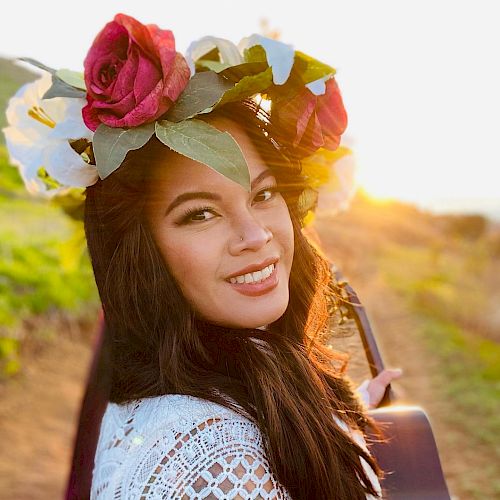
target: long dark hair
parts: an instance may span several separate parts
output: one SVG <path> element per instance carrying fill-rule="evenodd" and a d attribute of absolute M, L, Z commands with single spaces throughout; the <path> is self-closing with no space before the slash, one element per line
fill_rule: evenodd
<path fill-rule="evenodd" d="M 338 359 L 324 342 L 328 317 L 326 295 L 331 276 L 328 263 L 309 243 L 301 231 L 301 213 L 298 199 L 305 186 L 298 167 L 279 150 L 258 114 L 263 111 L 248 102 L 222 106 L 217 112 L 243 125 L 282 187 L 294 228 L 295 250 L 290 278 L 290 300 L 285 313 L 265 331 L 230 329 L 204 323 L 198 319 L 173 278 L 157 247 L 144 215 L 144 208 L 148 200 L 148 172 L 166 150 L 155 137 L 143 148 L 129 153 L 123 164 L 110 176 L 86 189 L 85 228 L 89 251 L 108 329 L 107 343 L 111 361 L 110 401 L 117 403 L 174 393 L 194 396 L 221 404 L 254 420 L 263 434 L 266 455 L 277 478 L 295 500 L 316 499 L 364 499 L 367 493 L 378 496 L 360 462 L 362 457 L 377 474 L 382 474 L 374 459 L 339 427 L 332 417 L 336 416 L 353 428 L 363 429 L 371 421 L 354 395 L 352 384 L 337 367 Z"/>

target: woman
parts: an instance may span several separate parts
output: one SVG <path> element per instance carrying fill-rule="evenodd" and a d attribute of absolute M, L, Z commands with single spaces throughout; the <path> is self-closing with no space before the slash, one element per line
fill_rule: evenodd
<path fill-rule="evenodd" d="M 96 456 L 92 493 L 94 498 L 110 498 L 118 494 L 149 498 L 202 498 L 209 491 L 212 498 L 364 498 L 366 493 L 376 496 L 378 468 L 364 446 L 359 432 L 349 437 L 344 430 L 364 427 L 368 419 L 347 381 L 329 363 L 335 359 L 315 337 L 324 331 L 327 319 L 325 290 L 329 279 L 328 264 L 313 249 L 301 234 L 298 198 L 304 186 L 299 174 L 263 134 L 254 108 L 237 103 L 210 114 L 204 119 L 235 137 L 248 162 L 252 183 L 251 192 L 202 164 L 170 151 L 153 138 L 143 149 L 130 153 L 124 164 L 112 175 L 87 189 L 85 223 L 89 249 L 109 329 L 112 366 L 111 402 L 104 417 Z"/>
<path fill-rule="evenodd" d="M 279 42 L 254 35 L 237 48 L 210 36 L 191 47 L 187 59 L 176 53 L 172 34 L 119 13 L 98 35 L 85 60 L 84 82 L 68 71 L 52 71 L 52 87 L 39 95 L 44 97 L 14 120 L 26 94 L 18 93 L 12 104 L 6 134 L 9 151 L 30 190 L 47 189 L 47 185 L 86 187 L 84 221 L 88 247 L 107 325 L 105 348 L 109 360 L 110 400 L 102 421 L 91 489 L 91 498 L 238 498 L 351 499 L 380 497 L 380 470 L 367 449 L 362 433 L 371 421 L 350 382 L 337 367 L 337 357 L 324 344 L 328 314 L 329 264 L 309 243 L 301 231 L 305 215 L 315 202 L 300 160 L 318 151 L 336 149 L 347 123 L 333 69 Z M 388 370 L 368 384 L 369 403 L 375 407 L 396 372 Z M 256 104 L 255 94 L 265 94 L 273 102 L 270 115 Z M 35 129 L 42 144 L 24 156 Z M 37 122 L 24 138 L 26 115 Z M 68 117 L 73 109 L 80 110 L 82 117 Z"/>

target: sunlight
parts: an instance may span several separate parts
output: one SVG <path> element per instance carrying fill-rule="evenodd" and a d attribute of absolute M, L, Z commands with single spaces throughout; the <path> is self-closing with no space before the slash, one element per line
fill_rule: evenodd
<path fill-rule="evenodd" d="M 398 193 L 398 187 L 394 185 L 394 181 L 388 182 L 390 176 L 389 172 L 383 173 L 379 170 L 375 171 L 357 171 L 356 180 L 358 187 L 364 191 L 369 197 L 381 202 L 390 200 L 395 198 L 399 198 Z M 419 194 L 416 189 L 413 193 L 417 198 Z M 403 187 L 408 188 L 408 185 Z"/>

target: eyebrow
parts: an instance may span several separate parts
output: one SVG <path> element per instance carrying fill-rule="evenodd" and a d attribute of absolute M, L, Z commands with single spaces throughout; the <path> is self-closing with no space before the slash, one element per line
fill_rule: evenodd
<path fill-rule="evenodd" d="M 174 200 L 170 203 L 165 212 L 165 216 L 169 214 L 172 210 L 181 204 L 187 201 L 197 199 L 202 199 L 206 200 L 219 201 L 223 198 L 219 195 L 213 192 L 202 191 L 198 192 L 186 192 L 177 196 Z M 262 172 L 252 181 L 251 186 L 252 190 L 257 185 L 265 178 L 274 174 L 272 172 L 270 169 L 267 169 Z"/>

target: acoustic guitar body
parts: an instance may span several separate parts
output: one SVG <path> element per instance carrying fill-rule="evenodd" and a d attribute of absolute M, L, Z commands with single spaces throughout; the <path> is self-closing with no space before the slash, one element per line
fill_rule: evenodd
<path fill-rule="evenodd" d="M 376 437 L 372 434 L 373 441 L 370 445 L 370 451 L 376 458 L 380 466 L 387 476 L 380 482 L 386 499 L 391 500 L 451 500 L 445 481 L 436 444 L 427 415 L 421 408 L 412 406 L 392 406 L 375 409 L 368 412 L 381 427 L 387 442 L 377 442 Z"/>

